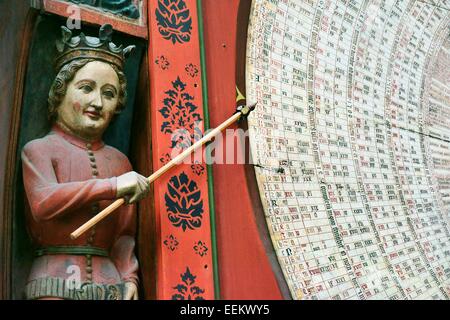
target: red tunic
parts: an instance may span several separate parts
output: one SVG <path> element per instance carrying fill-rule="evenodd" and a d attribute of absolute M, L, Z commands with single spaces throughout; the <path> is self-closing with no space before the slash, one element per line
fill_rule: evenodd
<path fill-rule="evenodd" d="M 51 132 L 43 138 L 31 141 L 23 148 L 22 155 L 24 185 L 28 201 L 27 224 L 33 243 L 38 247 L 61 246 L 91 246 L 108 250 L 109 257 L 90 255 L 55 254 L 39 256 L 34 260 L 28 282 L 47 277 L 65 279 L 74 274 L 74 266 L 80 270 L 81 282 L 91 282 L 97 284 L 113 284 L 130 281 L 137 283 L 138 263 L 134 253 L 136 224 L 135 205 L 124 205 L 90 230 L 75 240 L 70 239 L 70 233 L 107 206 L 116 198 L 116 177 L 133 169 L 126 156 L 116 149 L 106 145 L 100 141 L 90 143 L 66 133 L 55 125 Z"/>

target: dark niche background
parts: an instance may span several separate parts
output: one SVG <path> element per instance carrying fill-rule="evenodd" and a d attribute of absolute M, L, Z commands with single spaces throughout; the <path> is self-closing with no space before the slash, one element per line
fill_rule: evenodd
<path fill-rule="evenodd" d="M 24 191 L 20 154 L 24 145 L 31 140 L 45 136 L 49 132 L 51 125 L 48 120 L 47 103 L 48 92 L 56 74 L 54 67 L 53 60 L 56 54 L 55 41 L 61 37 L 61 26 L 66 24 L 66 19 L 52 15 L 42 14 L 37 19 L 31 41 L 31 45 L 28 60 L 24 88 L 17 153 L 16 155 L 17 163 L 15 175 L 16 180 L 13 215 L 12 250 L 12 299 L 24 299 L 24 289 L 33 258 L 33 249 L 26 228 L 24 209 L 26 198 Z M 124 70 L 128 82 L 127 93 L 128 97 L 126 107 L 119 116 L 114 119 L 104 136 L 105 143 L 115 147 L 128 156 L 130 152 L 130 141 L 135 100 L 141 60 L 146 45 L 142 40 L 114 32 L 111 40 L 117 45 L 121 44 L 125 47 L 132 44 L 136 45 L 136 49 L 127 61 Z M 86 26 L 82 25 L 82 30 L 86 35 L 98 37 L 99 27 Z M 73 36 L 78 35 L 81 30 L 73 30 Z M 56 229 L 50 232 L 58 232 Z"/>

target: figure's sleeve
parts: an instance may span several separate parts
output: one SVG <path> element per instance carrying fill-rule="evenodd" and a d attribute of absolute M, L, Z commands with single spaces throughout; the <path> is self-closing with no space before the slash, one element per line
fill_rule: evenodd
<path fill-rule="evenodd" d="M 32 215 L 36 221 L 44 220 L 48 220 L 70 212 L 92 202 L 103 200 L 113 200 L 116 196 L 116 178 L 102 179 L 91 179 L 84 181 L 77 182 L 59 183 L 56 176 L 51 160 L 46 152 L 29 144 L 24 147 L 22 153 L 23 177 L 24 185 Z"/>
<path fill-rule="evenodd" d="M 119 219 L 116 230 L 116 239 L 111 249 L 111 258 L 120 273 L 123 282 L 133 282 L 138 286 L 138 261 L 135 255 L 135 247 L 136 225 L 137 218 L 136 217 L 136 206 L 134 204 L 122 206 L 119 210 Z"/>
<path fill-rule="evenodd" d="M 123 205 L 118 210 L 118 220 L 116 226 L 115 237 L 110 254 L 111 258 L 119 272 L 123 282 L 132 282 L 138 285 L 138 261 L 135 254 L 135 242 L 137 222 L 137 212 L 135 203 L 130 205 Z M 120 153 L 114 157 L 120 160 L 121 164 L 120 167 L 127 171 L 131 171 L 132 167 L 127 157 Z"/>

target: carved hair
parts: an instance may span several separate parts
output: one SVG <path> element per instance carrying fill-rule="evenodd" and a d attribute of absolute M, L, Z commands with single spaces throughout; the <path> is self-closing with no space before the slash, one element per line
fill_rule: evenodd
<path fill-rule="evenodd" d="M 80 60 L 75 60 L 63 66 L 58 73 L 50 89 L 48 99 L 48 104 L 49 118 L 52 122 L 56 119 L 57 113 L 57 109 L 63 100 L 67 90 L 67 86 L 74 78 L 76 73 L 89 62 L 98 61 L 94 59 L 78 59 Z M 125 106 L 126 100 L 126 90 L 127 82 L 124 73 L 116 66 L 112 64 L 108 64 L 114 69 L 118 76 L 119 80 L 119 86 L 118 103 L 116 111 L 116 114 L 119 114 Z"/>

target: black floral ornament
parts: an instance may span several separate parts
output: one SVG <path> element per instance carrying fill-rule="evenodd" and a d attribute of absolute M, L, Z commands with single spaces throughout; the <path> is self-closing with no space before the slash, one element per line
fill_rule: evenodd
<path fill-rule="evenodd" d="M 202 257 L 206 255 L 208 250 L 208 249 L 204 242 L 200 241 L 196 242 L 198 243 L 195 243 L 193 248 L 196 254 L 200 255 Z"/>
<path fill-rule="evenodd" d="M 197 277 L 192 274 L 187 266 L 186 272 L 180 275 L 181 277 L 182 283 L 172 288 L 178 292 L 172 295 L 172 300 L 205 300 L 201 295 L 206 291 L 199 287 L 194 285 Z"/>
<path fill-rule="evenodd" d="M 191 64 L 186 65 L 185 70 L 189 76 L 194 77 L 192 78 L 196 77 L 199 71 L 197 67 L 197 66 L 193 65 L 195 64 L 189 63 Z"/>
<path fill-rule="evenodd" d="M 198 161 L 195 162 L 195 163 L 191 165 L 191 168 L 193 172 L 194 173 L 199 176 L 202 175 L 205 169 L 206 168 L 202 165 L 198 163 Z"/>
<path fill-rule="evenodd" d="M 176 148 L 185 149 L 189 147 L 194 143 L 202 138 L 202 132 L 200 126 L 202 119 L 199 113 L 195 111 L 199 108 L 191 102 L 195 98 L 185 91 L 186 89 L 186 84 L 181 81 L 178 76 L 177 79 L 172 82 L 173 88 L 169 90 L 165 91 L 166 97 L 163 101 L 164 105 L 159 111 L 165 119 L 161 126 L 161 131 L 167 134 L 171 134 L 171 148 Z"/>
<path fill-rule="evenodd" d="M 195 181 L 189 179 L 187 175 L 183 172 L 178 176 L 173 176 L 168 183 L 168 191 L 165 195 L 166 206 L 168 211 L 168 217 L 173 226 L 177 227 L 181 227 L 184 232 L 187 229 L 193 230 L 199 228 L 202 223 L 202 215 L 204 211 L 203 205 L 203 201 L 201 197 L 201 192 Z"/>
<path fill-rule="evenodd" d="M 167 58 L 163 55 L 162 55 L 158 57 L 157 58 L 155 61 L 156 64 L 163 70 L 169 69 L 170 63 Z"/>
<path fill-rule="evenodd" d="M 169 236 L 165 238 L 167 239 L 163 242 L 166 247 L 172 251 L 173 251 L 178 248 L 179 243 L 177 239 L 172 235 Z"/>
<path fill-rule="evenodd" d="M 157 9 L 155 11 L 158 29 L 163 38 L 167 40 L 171 40 L 173 44 L 177 43 L 184 43 L 189 42 L 191 38 L 192 22 L 189 9 L 188 9 L 184 0 L 159 0 Z"/>
<path fill-rule="evenodd" d="M 171 161 L 171 157 L 169 153 L 166 153 L 160 157 L 160 162 L 165 165 L 166 164 Z"/>

